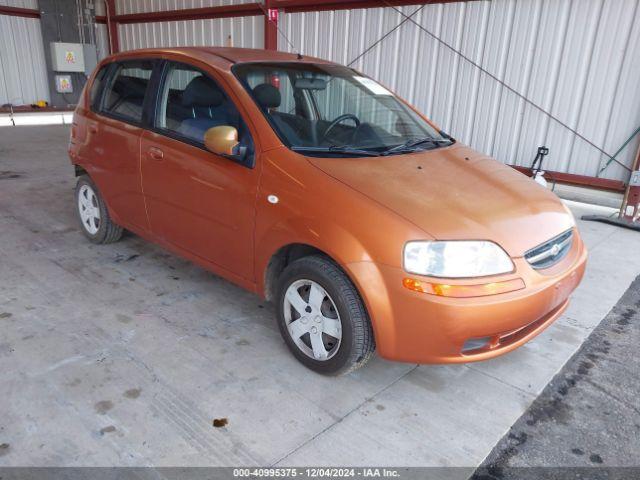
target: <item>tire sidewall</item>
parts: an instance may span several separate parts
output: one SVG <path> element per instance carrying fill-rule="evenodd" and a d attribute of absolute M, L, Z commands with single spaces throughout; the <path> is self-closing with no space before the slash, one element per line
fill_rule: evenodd
<path fill-rule="evenodd" d="M 279 281 L 277 303 L 277 319 L 281 334 L 292 353 L 302 364 L 319 373 L 332 375 L 336 375 L 350 366 L 354 344 L 353 326 L 351 316 L 359 313 L 351 311 L 341 291 L 342 288 L 355 288 L 350 282 L 343 285 L 336 285 L 331 278 L 319 269 L 313 269 L 296 261 L 286 269 Z M 316 360 L 309 357 L 299 349 L 289 334 L 284 314 L 284 297 L 289 286 L 294 282 L 302 279 L 311 280 L 322 286 L 332 299 L 338 311 L 341 323 L 342 336 L 338 352 L 331 358 L 325 361 Z"/>
<path fill-rule="evenodd" d="M 106 237 L 109 218 L 107 208 L 99 191 L 95 184 L 89 177 L 85 175 L 79 178 L 76 185 L 75 193 L 76 213 L 78 221 L 83 234 L 92 242 L 98 244 L 102 243 Z M 97 232 L 95 234 L 91 234 L 86 228 L 81 218 L 79 206 L 79 198 L 80 190 L 83 185 L 87 185 L 92 189 L 96 196 L 100 213 L 100 225 Z"/>

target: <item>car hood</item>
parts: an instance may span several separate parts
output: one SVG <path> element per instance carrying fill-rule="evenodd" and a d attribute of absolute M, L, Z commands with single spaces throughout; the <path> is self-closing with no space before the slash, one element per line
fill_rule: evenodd
<path fill-rule="evenodd" d="M 311 163 L 322 171 L 397 213 L 420 228 L 436 240 L 457 240 L 466 239 L 494 241 L 504 248 L 511 257 L 521 257 L 528 250 L 571 228 L 575 224 L 561 202 L 554 194 L 512 168 L 461 145 L 402 155 L 360 158 L 308 158 Z"/>

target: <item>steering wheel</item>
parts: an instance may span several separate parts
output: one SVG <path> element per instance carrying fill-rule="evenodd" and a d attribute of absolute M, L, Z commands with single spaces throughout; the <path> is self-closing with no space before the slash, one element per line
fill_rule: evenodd
<path fill-rule="evenodd" d="M 356 115 L 350 114 L 344 114 L 335 118 L 329 125 L 324 132 L 322 136 L 322 140 L 326 140 L 330 131 L 336 127 L 339 124 L 348 119 L 350 119 L 354 121 L 356 128 L 360 126 L 360 121 Z M 355 129 L 353 133 L 355 136 Z"/>

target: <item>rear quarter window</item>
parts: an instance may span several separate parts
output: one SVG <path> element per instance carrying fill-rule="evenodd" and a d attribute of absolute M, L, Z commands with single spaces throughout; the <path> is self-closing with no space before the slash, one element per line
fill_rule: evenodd
<path fill-rule="evenodd" d="M 153 61 L 129 61 L 117 63 L 114 68 L 104 89 L 104 95 L 102 95 L 100 111 L 111 115 L 123 120 L 138 124 L 142 122 L 144 100 L 153 70 Z"/>
<path fill-rule="evenodd" d="M 93 82 L 90 89 L 89 97 L 91 109 L 95 111 L 99 109 L 99 105 L 101 96 L 105 82 L 111 64 L 107 64 L 102 67 L 97 73 Z"/>

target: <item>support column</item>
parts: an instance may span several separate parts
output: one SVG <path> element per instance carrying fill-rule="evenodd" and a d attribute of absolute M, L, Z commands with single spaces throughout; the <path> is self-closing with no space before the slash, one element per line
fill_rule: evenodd
<path fill-rule="evenodd" d="M 267 50 L 277 50 L 278 48 L 277 42 L 278 38 L 277 24 L 278 20 L 278 9 L 274 8 L 273 9 L 272 0 L 265 0 L 265 5 L 267 10 L 267 14 L 264 18 L 264 48 Z"/>
<path fill-rule="evenodd" d="M 109 41 L 109 50 L 111 54 L 116 53 L 120 51 L 119 44 L 118 26 L 114 19 L 116 12 L 115 0 L 105 0 L 107 25 Z"/>

